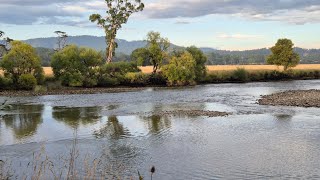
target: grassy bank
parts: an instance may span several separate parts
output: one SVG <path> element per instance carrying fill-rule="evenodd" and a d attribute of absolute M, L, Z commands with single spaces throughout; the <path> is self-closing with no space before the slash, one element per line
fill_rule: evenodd
<path fill-rule="evenodd" d="M 248 70 L 241 68 L 239 68 L 235 70 L 225 71 L 213 71 L 209 72 L 207 76 L 202 83 L 225 83 L 252 82 L 275 81 L 296 80 L 320 79 L 320 70 L 301 70 L 293 69 L 288 71 L 272 70 Z"/>
<path fill-rule="evenodd" d="M 282 71 L 283 69 L 284 68 L 272 65 L 211 65 L 207 66 L 209 73 L 215 71 L 233 71 L 239 69 L 237 68 L 242 68 L 248 71 L 268 71 L 275 70 Z M 294 70 L 320 70 L 320 64 L 301 64 L 294 68 L 292 69 Z M 141 72 L 148 74 L 148 73 L 152 73 L 153 69 L 153 67 L 151 66 L 146 66 L 142 67 L 138 67 L 141 69 Z M 46 76 L 53 76 L 53 72 L 51 67 L 43 67 Z M 0 69 L 0 74 L 2 74 L 2 72 Z"/>
<path fill-rule="evenodd" d="M 53 77 L 52 69 L 45 66 L 44 70 L 46 75 L 45 82 L 37 86 L 31 91 L 22 91 L 18 89 L 12 88 L 9 80 L 2 77 L 0 77 L 0 96 L 29 96 L 48 95 L 71 94 L 86 94 L 123 92 L 139 90 L 145 87 L 166 87 L 168 82 L 163 73 L 152 74 L 148 72 L 153 68 L 151 67 L 139 67 L 143 72 L 125 72 L 123 73 L 119 72 L 113 73 L 111 77 L 108 73 L 98 78 L 98 84 L 89 88 L 85 88 L 85 86 L 69 87 L 64 85 L 62 81 Z M 226 83 L 236 83 L 257 82 L 276 81 L 299 80 L 320 79 L 320 65 L 300 65 L 293 69 L 286 71 L 281 70 L 275 66 L 251 65 L 245 66 L 207 66 L 208 71 L 206 76 L 200 79 L 197 84 Z"/>

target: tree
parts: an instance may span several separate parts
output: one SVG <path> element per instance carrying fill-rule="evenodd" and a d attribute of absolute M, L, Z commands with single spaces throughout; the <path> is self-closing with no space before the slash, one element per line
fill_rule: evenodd
<path fill-rule="evenodd" d="M 196 75 L 195 70 L 196 66 L 196 62 L 192 55 L 188 52 L 184 52 L 179 56 L 173 56 L 168 65 L 165 65 L 162 69 L 165 76 L 167 77 L 169 86 L 170 85 L 177 85 L 194 84 L 195 82 Z"/>
<path fill-rule="evenodd" d="M 187 48 L 186 47 L 186 52 L 187 51 L 192 55 L 196 62 L 195 72 L 196 74 L 196 81 L 200 81 L 204 79 L 206 75 L 207 71 L 205 64 L 206 64 L 207 60 L 207 58 L 201 50 L 194 46 L 192 46 Z"/>
<path fill-rule="evenodd" d="M 159 32 L 156 32 L 152 31 L 147 34 L 147 43 L 148 41 L 147 49 L 149 50 L 150 54 L 150 61 L 153 66 L 153 73 L 156 73 L 157 71 L 161 66 L 163 61 L 167 56 L 167 51 L 170 46 L 170 43 L 168 39 L 166 38 L 162 38 Z"/>
<path fill-rule="evenodd" d="M 112 62 L 112 59 L 114 55 L 117 44 L 115 40 L 116 39 L 117 31 L 121 28 L 123 24 L 126 24 L 129 18 L 133 13 L 141 11 L 144 9 L 144 4 L 140 1 L 142 0 L 105 0 L 106 3 L 108 7 L 108 9 L 106 12 L 107 15 L 104 19 L 100 14 L 92 14 L 89 18 L 91 22 L 95 22 L 105 30 L 107 47 L 106 49 L 106 53 L 107 61 L 108 63 Z"/>
<path fill-rule="evenodd" d="M 93 49 L 87 48 L 80 48 L 74 45 L 70 45 L 59 51 L 54 54 L 52 58 L 51 64 L 55 77 L 61 80 L 64 85 L 71 86 L 82 86 L 91 87 L 97 85 L 98 71 L 99 66 L 102 64 L 102 55 L 98 52 Z"/>
<path fill-rule="evenodd" d="M 57 45 L 57 49 L 54 50 L 59 51 L 61 50 L 66 46 L 68 34 L 67 36 L 66 32 L 60 31 L 55 31 L 54 34 L 55 32 L 58 36 Z"/>
<path fill-rule="evenodd" d="M 12 46 L 10 50 L 3 58 L 3 59 L 0 64 L 1 67 L 4 71 L 5 76 L 11 78 L 15 84 L 17 83 L 21 75 L 28 74 L 33 75 L 37 80 L 39 84 L 43 79 L 44 78 L 43 71 L 41 64 L 40 59 L 36 53 L 35 49 L 30 45 L 22 42 L 20 41 L 14 41 L 12 42 L 11 41 L 11 46 Z"/>
<path fill-rule="evenodd" d="M 269 64 L 273 64 L 279 66 L 283 66 L 285 71 L 289 68 L 294 67 L 299 64 L 300 60 L 299 54 L 295 52 L 294 53 L 293 47 L 294 45 L 290 39 L 279 39 L 275 45 L 270 49 L 272 53 L 267 59 L 267 63 Z"/>
<path fill-rule="evenodd" d="M 131 55 L 131 61 L 136 62 L 138 66 L 147 66 L 151 64 L 150 62 L 151 58 L 151 54 L 149 50 L 146 48 L 139 48 L 135 50 L 134 50 Z"/>
<path fill-rule="evenodd" d="M 9 51 L 11 47 L 10 48 L 10 43 L 14 40 L 8 37 L 4 38 L 3 39 L 3 40 L 1 44 L 0 45 L 0 61 L 4 55 Z M 0 31 L 0 38 L 4 36 L 6 34 L 2 31 Z"/>

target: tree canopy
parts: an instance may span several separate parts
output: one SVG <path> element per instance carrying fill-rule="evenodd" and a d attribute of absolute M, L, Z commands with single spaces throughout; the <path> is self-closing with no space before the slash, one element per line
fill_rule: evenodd
<path fill-rule="evenodd" d="M 164 66 L 162 69 L 165 76 L 167 77 L 169 86 L 170 85 L 177 85 L 194 84 L 195 82 L 196 75 L 195 70 L 196 66 L 196 62 L 192 55 L 188 52 L 187 51 L 182 53 L 182 54 L 177 56 L 173 56 L 169 62 L 169 64 Z"/>
<path fill-rule="evenodd" d="M 192 46 L 185 49 L 192 55 L 195 60 L 196 64 L 195 70 L 196 78 L 197 81 L 200 81 L 204 79 L 206 75 L 207 69 L 206 71 L 206 66 L 207 58 L 201 50 L 194 46 Z"/>
<path fill-rule="evenodd" d="M 102 63 L 102 57 L 100 53 L 92 49 L 88 48 L 78 47 L 74 45 L 70 45 L 59 51 L 54 54 L 52 58 L 51 64 L 55 77 L 61 80 L 64 85 L 73 86 L 86 86 L 91 87 L 97 85 L 98 68 Z"/>
<path fill-rule="evenodd" d="M 12 42 L 11 43 L 11 47 L 12 46 L 10 50 L 3 58 L 3 59 L 0 64 L 2 69 L 4 70 L 5 76 L 12 78 L 13 82 L 18 82 L 19 77 L 24 74 L 30 74 L 36 77 L 39 83 L 44 80 L 43 79 L 43 70 L 42 68 L 40 59 L 35 50 L 31 45 L 24 43 L 20 41 L 14 41 Z"/>
<path fill-rule="evenodd" d="M 161 37 L 160 33 L 152 31 L 147 34 L 147 41 L 148 43 L 147 48 L 150 54 L 150 61 L 153 66 L 153 73 L 156 73 L 159 68 L 160 68 L 162 64 L 164 59 L 168 57 L 167 52 L 168 48 L 170 47 L 170 43 L 168 39 L 166 38 Z"/>
<path fill-rule="evenodd" d="M 289 68 L 294 67 L 299 64 L 300 60 L 299 54 L 295 52 L 293 48 L 294 46 L 293 42 L 289 39 L 279 39 L 275 45 L 270 49 L 272 53 L 268 58 L 267 60 L 268 64 L 273 64 L 279 66 L 283 66 L 284 68 L 284 70 L 287 70 Z"/>
<path fill-rule="evenodd" d="M 127 23 L 127 22 L 129 18 L 133 13 L 141 11 L 144 9 L 144 4 L 140 1 L 142 0 L 105 0 L 106 3 L 108 7 L 108 9 L 106 12 L 107 16 L 103 18 L 100 14 L 92 14 L 89 18 L 91 22 L 95 22 L 104 29 L 106 36 L 106 41 L 107 45 L 106 52 L 107 62 L 111 62 L 115 52 L 115 48 L 117 48 L 117 44 L 115 40 L 116 39 L 117 31 L 121 28 L 123 24 Z"/>

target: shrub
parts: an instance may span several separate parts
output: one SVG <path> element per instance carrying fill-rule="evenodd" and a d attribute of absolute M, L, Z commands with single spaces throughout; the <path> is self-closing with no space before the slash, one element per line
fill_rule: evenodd
<path fill-rule="evenodd" d="M 195 70 L 196 64 L 195 60 L 191 54 L 187 52 L 185 52 L 179 56 L 173 56 L 168 65 L 163 66 L 163 72 L 166 77 L 167 77 L 168 81 L 168 85 L 176 85 L 180 86 L 181 85 L 194 84 L 195 82 Z"/>
<path fill-rule="evenodd" d="M 37 85 L 37 81 L 35 77 L 31 74 L 24 74 L 20 76 L 18 80 L 18 87 L 19 89 L 28 90 L 32 90 Z"/>
<path fill-rule="evenodd" d="M 12 88 L 13 84 L 13 82 L 11 78 L 7 78 L 7 77 L 0 76 L 0 89 L 8 89 Z"/>
<path fill-rule="evenodd" d="M 22 74 L 28 74 L 33 76 L 39 84 L 43 83 L 44 79 L 44 75 L 40 60 L 34 48 L 31 46 L 25 43 L 18 41 L 14 41 L 10 43 L 12 47 L 9 52 L 4 56 L 2 61 L 0 63 L 1 68 L 4 70 L 4 73 L 7 78 L 11 78 L 14 84 L 16 85 Z"/>
<path fill-rule="evenodd" d="M 161 86 L 166 85 L 167 81 L 166 77 L 164 76 L 162 72 L 157 72 L 159 73 L 153 73 L 148 75 L 147 78 L 146 83 L 149 85 L 159 85 Z"/>
<path fill-rule="evenodd" d="M 54 74 L 57 79 L 61 80 L 62 84 L 66 86 L 79 86 L 92 87 L 97 85 L 97 81 L 94 80 L 98 78 L 99 67 L 102 65 L 102 55 L 98 52 L 93 49 L 88 48 L 78 47 L 74 45 L 71 45 L 66 47 L 62 50 L 54 54 L 52 58 L 51 65 L 53 69 Z"/>
<path fill-rule="evenodd" d="M 125 77 L 127 84 L 133 86 L 142 86 L 146 85 L 147 81 L 147 75 L 144 74 L 140 72 L 138 73 L 132 72 L 130 72 L 126 74 Z"/>
<path fill-rule="evenodd" d="M 246 82 L 248 81 L 248 72 L 243 68 L 238 68 L 238 69 L 232 72 L 232 76 L 231 77 L 233 81 Z"/>
<path fill-rule="evenodd" d="M 127 73 L 134 72 L 140 72 L 140 69 L 138 68 L 136 63 L 120 62 L 114 62 L 116 63 L 111 63 L 103 65 L 100 69 L 98 81 L 98 85 L 103 87 L 114 86 L 122 84 L 126 84 L 126 80 L 125 76 Z"/>

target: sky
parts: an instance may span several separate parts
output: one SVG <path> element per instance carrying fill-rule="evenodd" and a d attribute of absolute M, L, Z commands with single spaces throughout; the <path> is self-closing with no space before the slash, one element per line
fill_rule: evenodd
<path fill-rule="evenodd" d="M 128 40 L 146 40 L 146 34 L 150 31 L 159 31 L 163 37 L 167 37 L 172 43 L 182 46 L 189 46 L 194 45 L 200 47 L 208 47 L 229 50 L 242 50 L 264 48 L 270 47 L 276 43 L 277 39 L 282 38 L 288 38 L 292 40 L 296 46 L 309 49 L 314 48 L 320 48 L 320 0 L 142 0 L 145 5 L 144 10 L 131 16 L 128 23 L 119 31 L 117 38 Z M 90 14 L 98 13 L 104 16 L 107 8 L 104 0 L 0 0 L 0 30 L 5 32 L 8 37 L 19 40 L 24 40 L 32 38 L 49 37 L 55 36 L 54 31 L 58 30 L 67 32 L 70 36 L 85 35 L 104 36 L 104 30 L 89 21 Z"/>

